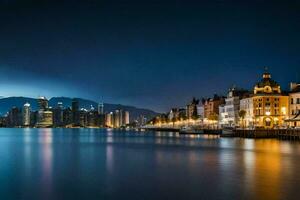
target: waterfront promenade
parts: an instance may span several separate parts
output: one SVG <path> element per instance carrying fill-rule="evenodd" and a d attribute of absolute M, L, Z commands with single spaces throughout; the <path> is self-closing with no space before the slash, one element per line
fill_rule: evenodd
<path fill-rule="evenodd" d="M 195 135 L 207 134 L 220 135 L 220 137 L 228 137 L 235 138 L 233 137 L 244 138 L 257 138 L 255 139 L 264 138 L 272 138 L 276 139 L 293 140 L 300 140 L 300 129 L 237 129 L 229 130 L 210 128 L 195 128 L 193 131 L 193 127 L 191 127 L 192 129 L 187 131 L 177 127 L 162 127 L 148 126 L 142 127 L 147 130 L 158 131 L 174 132 L 178 132 L 182 134 L 197 134 Z"/>

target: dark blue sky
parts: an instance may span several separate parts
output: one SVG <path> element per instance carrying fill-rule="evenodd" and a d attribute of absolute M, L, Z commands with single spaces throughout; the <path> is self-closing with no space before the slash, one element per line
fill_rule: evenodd
<path fill-rule="evenodd" d="M 223 94 L 232 84 L 249 89 L 259 80 L 265 66 L 269 66 L 274 79 L 287 89 L 290 81 L 299 81 L 300 75 L 300 4 L 295 1 L 280 1 L 286 3 L 275 3 L 271 1 L 231 1 L 190 1 L 186 0 L 160 1 L 95 1 L 91 0 L 83 1 L 36 1 L 0 0 L 0 96 L 28 96 L 35 97 L 39 95 L 54 96 L 78 96 L 106 102 L 127 104 L 153 109 L 157 111 L 165 111 L 174 106 L 184 105 L 191 97 L 207 97 L 216 93 Z"/>

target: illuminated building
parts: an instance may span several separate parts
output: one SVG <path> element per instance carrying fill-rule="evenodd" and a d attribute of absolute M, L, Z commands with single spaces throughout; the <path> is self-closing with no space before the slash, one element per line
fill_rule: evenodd
<path fill-rule="evenodd" d="M 194 97 L 191 102 L 186 106 L 186 115 L 187 119 L 193 119 L 191 118 L 196 117 L 198 116 L 197 111 L 197 107 L 199 103 L 199 100 L 196 100 Z"/>
<path fill-rule="evenodd" d="M 113 127 L 115 128 L 119 128 L 121 126 L 121 122 L 120 121 L 121 115 L 120 110 L 116 110 L 114 113 L 113 118 Z"/>
<path fill-rule="evenodd" d="M 38 110 L 47 110 L 48 108 L 48 99 L 47 101 L 46 97 L 40 97 L 37 99 L 38 103 Z"/>
<path fill-rule="evenodd" d="M 105 126 L 108 127 L 112 128 L 113 126 L 114 119 L 113 118 L 113 112 L 109 112 L 111 113 L 107 113 L 105 116 Z"/>
<path fill-rule="evenodd" d="M 128 125 L 130 122 L 130 118 L 129 113 L 130 112 L 126 111 L 125 110 L 124 115 L 123 125 Z"/>
<path fill-rule="evenodd" d="M 240 99 L 241 99 L 249 92 L 247 91 L 242 89 L 238 89 L 234 87 L 232 88 L 230 88 L 230 89 L 225 100 L 225 104 L 219 106 L 219 125 L 223 127 L 235 127 L 239 125 L 239 119 L 240 103 Z"/>
<path fill-rule="evenodd" d="M 240 111 L 244 110 L 245 111 L 245 115 L 242 120 L 240 117 L 240 120 L 241 126 L 246 127 L 253 127 L 254 125 L 254 111 L 253 102 L 253 98 L 249 96 L 249 97 L 241 99 L 240 102 Z"/>
<path fill-rule="evenodd" d="M 52 111 L 49 110 L 48 105 L 48 100 L 44 97 L 40 97 L 37 99 L 38 103 L 38 110 L 39 108 L 37 115 L 37 122 L 36 126 L 39 127 L 49 127 L 53 125 L 53 115 Z"/>
<path fill-rule="evenodd" d="M 105 121 L 105 125 L 108 127 L 118 128 L 126 126 L 130 121 L 129 116 L 129 112 L 127 111 L 120 110 L 116 110 L 116 111 L 112 113 L 106 114 Z"/>
<path fill-rule="evenodd" d="M 290 85 L 289 102 L 289 118 L 290 119 L 286 120 L 291 127 L 300 127 L 300 84 L 298 83 L 291 83 Z"/>
<path fill-rule="evenodd" d="M 204 108 L 204 118 L 209 119 L 214 117 L 212 116 L 218 116 L 219 112 L 219 106 L 225 103 L 224 97 L 221 97 L 215 94 L 213 98 L 203 99 L 202 101 Z"/>
<path fill-rule="evenodd" d="M 98 114 L 104 114 L 104 104 L 103 103 L 99 103 L 98 106 Z"/>
<path fill-rule="evenodd" d="M 48 111 L 40 110 L 39 109 L 37 118 L 37 122 L 36 126 L 39 127 L 51 127 L 53 124 L 53 115 L 52 111 Z"/>
<path fill-rule="evenodd" d="M 97 124 L 99 124 L 98 122 L 99 120 L 98 115 L 98 111 L 93 110 L 89 110 L 91 111 L 87 112 L 87 126 L 92 127 L 100 126 Z"/>
<path fill-rule="evenodd" d="M 31 112 L 31 108 L 29 103 L 25 103 L 23 107 L 22 116 L 23 127 L 24 126 L 30 126 L 31 114 L 30 116 Z"/>
<path fill-rule="evenodd" d="M 288 115 L 288 102 L 289 96 L 282 94 L 280 86 L 278 83 L 271 79 L 271 74 L 266 71 L 263 75 L 262 80 L 255 85 L 254 90 L 253 100 L 254 116 L 254 125 L 257 127 L 272 128 L 281 126 L 285 125 L 285 120 Z"/>
<path fill-rule="evenodd" d="M 53 110 L 52 108 L 53 114 L 53 125 L 57 127 L 63 126 L 64 122 L 63 124 L 64 120 L 64 118 L 63 114 L 64 116 L 63 106 L 62 102 L 58 102 L 56 107 Z"/>

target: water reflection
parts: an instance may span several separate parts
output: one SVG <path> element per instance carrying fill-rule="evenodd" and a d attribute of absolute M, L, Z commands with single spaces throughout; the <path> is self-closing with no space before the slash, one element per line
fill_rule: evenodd
<path fill-rule="evenodd" d="M 51 199 L 52 183 L 52 161 L 53 157 L 52 150 L 52 146 L 53 136 L 52 129 L 39 129 L 38 136 L 39 134 L 41 146 L 42 166 L 42 175 L 41 180 L 42 178 L 42 183 L 43 199 Z"/>
<path fill-rule="evenodd" d="M 32 135 L 31 129 L 27 128 L 25 128 L 24 131 L 23 144 L 24 142 L 24 157 L 25 169 L 24 167 L 26 177 L 30 177 L 31 173 L 32 165 L 32 146 L 31 141 L 32 143 L 31 133 Z"/>
<path fill-rule="evenodd" d="M 289 142 L 265 139 L 261 140 L 234 139 L 203 136 L 182 136 L 177 133 L 131 132 L 79 129 L 2 129 L 0 133 L 0 181 L 3 190 L 0 186 L 1 199 L 12 193 L 15 188 L 19 188 L 20 193 L 30 195 L 35 194 L 36 199 L 54 199 L 62 194 L 68 194 L 60 199 L 74 199 L 94 194 L 96 199 L 142 199 L 146 196 L 150 199 L 292 199 L 297 197 L 300 178 L 298 171 L 300 164 L 300 143 Z M 138 198 L 133 194 L 139 194 Z"/>

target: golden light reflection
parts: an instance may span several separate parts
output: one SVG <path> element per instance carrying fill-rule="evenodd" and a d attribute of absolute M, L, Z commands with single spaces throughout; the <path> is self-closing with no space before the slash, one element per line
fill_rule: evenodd
<path fill-rule="evenodd" d="M 248 149 L 244 153 L 244 167 L 246 175 L 246 186 L 249 190 L 253 190 L 254 194 L 253 195 L 262 199 L 280 199 L 280 191 L 281 187 L 280 183 L 281 169 L 281 154 L 280 156 L 281 149 L 280 142 L 276 140 L 257 140 L 254 144 L 254 148 L 251 147 L 249 148 L 249 142 L 245 142 L 245 149 Z"/>

